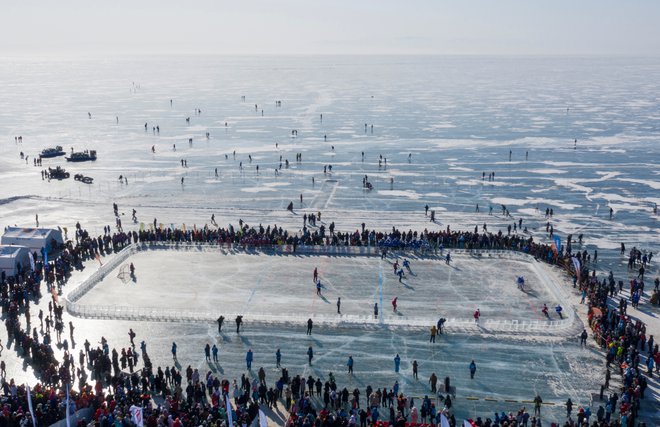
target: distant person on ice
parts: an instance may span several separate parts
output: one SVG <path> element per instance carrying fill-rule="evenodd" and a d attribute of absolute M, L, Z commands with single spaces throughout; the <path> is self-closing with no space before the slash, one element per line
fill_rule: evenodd
<path fill-rule="evenodd" d="M 469 366 L 470 376 L 471 379 L 473 379 L 477 369 L 476 364 L 474 360 L 472 360 Z"/>
<path fill-rule="evenodd" d="M 377 320 L 378 317 L 378 305 L 376 302 L 374 305 L 374 315 Z"/>
<path fill-rule="evenodd" d="M 480 323 L 479 322 L 480 314 L 480 310 L 479 308 L 474 312 L 473 316 L 476 324 Z"/>
<path fill-rule="evenodd" d="M 437 326 L 438 333 L 440 334 L 444 333 L 442 331 L 444 324 L 446 321 L 446 319 L 444 318 L 440 318 L 438 321 L 436 326 Z"/>
<path fill-rule="evenodd" d="M 240 333 L 240 327 L 243 321 L 242 318 L 244 316 L 238 315 L 235 320 L 236 324 L 236 332 L 237 334 Z"/>
<path fill-rule="evenodd" d="M 398 373 L 400 369 L 400 358 L 399 354 L 396 354 L 395 359 L 394 357 L 395 372 Z"/>
<path fill-rule="evenodd" d="M 253 353 L 251 349 L 250 348 L 246 354 L 246 365 L 248 370 L 251 370 L 251 367 L 253 359 Z"/>
<path fill-rule="evenodd" d="M 586 346 L 587 344 L 587 339 L 588 335 L 586 329 L 583 329 L 582 333 L 580 335 L 580 345 L 582 346 Z"/>
<path fill-rule="evenodd" d="M 312 346 L 309 346 L 308 350 L 307 351 L 308 359 L 308 363 L 311 367 L 313 357 L 314 357 Z"/>
<path fill-rule="evenodd" d="M 218 326 L 218 333 L 221 333 L 221 329 L 224 321 L 225 319 L 225 317 L 221 315 L 217 320 Z"/>
<path fill-rule="evenodd" d="M 313 326 L 313 322 L 311 318 L 309 318 L 307 322 L 307 330 L 306 334 L 309 335 L 311 335 L 312 330 Z"/>

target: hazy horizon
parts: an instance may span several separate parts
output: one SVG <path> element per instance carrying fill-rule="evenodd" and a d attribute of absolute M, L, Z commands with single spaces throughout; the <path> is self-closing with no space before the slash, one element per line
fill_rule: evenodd
<path fill-rule="evenodd" d="M 52 4 L 30 0 L 5 4 L 0 22 L 0 55 L 147 55 L 151 54 L 250 55 L 508 55 L 613 55 L 660 56 L 660 28 L 656 24 L 660 11 L 660 3 L 647 0 L 624 4 L 610 0 L 573 2 L 566 0 L 545 3 L 510 0 L 495 2 L 484 0 L 449 4 L 427 1 L 405 3 L 392 0 L 337 1 L 329 5 L 318 2 L 301 0 L 231 2 L 225 1 L 200 0 L 189 6 L 170 0 L 144 0 L 137 3 L 124 0 L 101 4 L 72 0 Z"/>

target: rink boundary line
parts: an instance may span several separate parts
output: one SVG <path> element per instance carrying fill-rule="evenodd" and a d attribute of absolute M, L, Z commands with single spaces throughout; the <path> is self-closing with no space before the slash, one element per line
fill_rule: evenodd
<path fill-rule="evenodd" d="M 125 247 L 63 298 L 68 313 L 76 317 L 98 319 L 145 321 L 206 323 L 215 321 L 216 313 L 187 312 L 183 310 L 171 310 L 153 307 L 133 307 L 114 305 L 102 306 L 77 304 L 80 299 L 133 254 L 144 251 L 171 250 L 199 251 L 206 250 L 216 250 L 229 255 L 233 253 L 275 255 L 360 256 L 381 256 L 381 248 L 370 246 L 299 246 L 294 253 L 292 245 L 278 245 L 258 246 L 209 243 L 167 242 L 149 242 L 129 245 Z M 496 320 L 489 319 L 477 325 L 472 318 L 449 318 L 445 324 L 447 331 L 466 334 L 488 332 L 547 332 L 570 329 L 574 322 L 574 313 L 572 309 L 565 320 L 544 321 Z M 398 328 L 396 327 L 425 328 L 436 321 L 428 318 L 407 318 L 396 322 L 394 317 L 384 322 L 375 319 L 370 315 L 343 315 L 339 318 L 333 317 L 312 315 L 312 319 L 319 324 L 329 326 L 341 327 L 374 325 L 379 327 Z M 561 294 L 560 289 L 554 284 L 546 271 L 535 264 L 540 262 L 530 255 L 522 252 L 507 250 L 477 250 L 451 249 L 452 255 L 488 259 L 505 258 L 518 260 L 532 264 L 534 270 L 551 292 Z M 252 324 L 299 324 L 306 321 L 309 316 L 284 316 L 262 315 L 254 313 L 247 315 Z M 443 260 L 435 254 L 429 255 L 416 253 L 419 258 Z M 390 256 L 409 255 L 417 251 L 392 251 Z M 228 319 L 245 313 L 223 313 Z M 560 294 L 555 296 L 562 300 Z"/>
<path fill-rule="evenodd" d="M 467 396 L 463 399 L 471 401 L 482 401 L 496 403 L 506 403 L 527 404 L 534 404 L 533 400 L 504 399 L 500 399 L 489 397 Z M 545 406 L 560 406 L 564 403 L 558 402 L 542 402 L 541 404 Z"/>
<path fill-rule="evenodd" d="M 458 397 L 449 393 L 454 401 L 460 400 L 477 401 L 481 401 L 493 403 L 505 403 L 528 404 L 534 404 L 534 400 L 522 399 L 498 398 L 491 397 L 471 396 Z M 564 405 L 564 402 L 560 401 L 547 401 L 540 404 L 546 406 L 560 406 Z M 417 399 L 423 399 L 430 396 L 426 395 L 420 395 L 413 394 L 405 396 L 410 397 Z M 438 392 L 438 396 L 436 398 L 443 396 L 443 392 Z"/>

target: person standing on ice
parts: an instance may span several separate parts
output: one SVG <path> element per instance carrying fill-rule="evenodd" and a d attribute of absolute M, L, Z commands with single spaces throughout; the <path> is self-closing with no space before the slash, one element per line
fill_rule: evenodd
<path fill-rule="evenodd" d="M 318 280 L 318 271 L 317 267 L 315 267 L 313 273 L 313 280 L 315 284 Z"/>
<path fill-rule="evenodd" d="M 480 310 L 479 308 L 474 312 L 473 316 L 476 324 L 480 323 L 479 322 L 480 314 Z"/>
<path fill-rule="evenodd" d="M 242 315 L 238 315 L 235 320 L 236 324 L 236 332 L 237 334 L 240 333 L 240 327 L 243 321 L 242 318 L 243 317 Z"/>
<path fill-rule="evenodd" d="M 397 353 L 394 359 L 395 373 L 399 373 L 400 367 L 400 357 Z"/>
<path fill-rule="evenodd" d="M 451 256 L 449 250 L 446 255 L 446 259 L 445 257 L 446 263 L 448 265 L 450 265 L 451 260 Z"/>
<path fill-rule="evenodd" d="M 402 283 L 402 279 L 404 275 L 404 272 L 402 268 L 397 271 L 397 274 L 399 278 L 399 282 Z"/>
<path fill-rule="evenodd" d="M 221 334 L 221 330 L 223 323 L 225 319 L 224 316 L 221 315 L 217 320 L 218 326 L 218 333 Z"/>
<path fill-rule="evenodd" d="M 342 298 L 338 297 L 336 305 L 337 305 L 337 314 L 341 314 L 341 299 Z"/>
<path fill-rule="evenodd" d="M 251 371 L 251 367 L 253 359 L 253 353 L 251 349 L 250 348 L 246 354 L 246 361 L 247 369 Z"/>
<path fill-rule="evenodd" d="M 583 329 L 582 333 L 580 335 L 580 345 L 586 347 L 587 343 L 587 339 L 588 335 L 586 329 Z"/>
<path fill-rule="evenodd" d="M 177 358 L 177 345 L 174 341 L 172 344 L 171 350 L 173 358 L 176 362 Z"/>
<path fill-rule="evenodd" d="M 394 312 L 396 313 L 397 311 L 397 301 L 398 297 L 396 297 L 392 300 L 391 304 L 392 302 L 392 307 Z"/>
<path fill-rule="evenodd" d="M 308 363 L 311 367 L 313 357 L 314 357 L 312 346 L 309 346 L 308 350 L 307 351 L 308 359 Z"/>
<path fill-rule="evenodd" d="M 215 343 L 212 347 L 213 362 L 218 363 L 218 352 L 219 350 L 216 344 Z"/>
<path fill-rule="evenodd" d="M 311 335 L 313 324 L 313 322 L 311 318 L 309 318 L 307 322 L 307 329 L 306 333 L 307 335 Z"/>
<path fill-rule="evenodd" d="M 430 341 L 431 343 L 435 343 L 436 342 L 437 328 L 434 324 L 431 328 L 430 335 Z"/>
<path fill-rule="evenodd" d="M 316 283 L 316 291 L 318 296 L 322 296 L 321 292 L 322 286 L 321 282 L 319 279 Z"/>
<path fill-rule="evenodd" d="M 562 311 L 563 311 L 562 307 L 558 304 L 555 308 L 555 310 L 557 314 L 560 318 L 561 319 L 563 319 L 563 316 Z"/>
<path fill-rule="evenodd" d="M 347 362 L 348 370 L 348 374 L 352 375 L 353 374 L 353 370 L 354 362 L 352 355 L 350 356 L 349 357 Z"/>
<path fill-rule="evenodd" d="M 210 345 L 207 343 L 204 349 L 206 361 L 210 361 L 211 359 L 210 349 Z"/>
<path fill-rule="evenodd" d="M 541 412 L 541 405 L 543 401 L 539 394 L 538 393 L 534 399 L 534 416 L 539 416 L 540 418 Z"/>
<path fill-rule="evenodd" d="M 471 379 L 473 379 L 477 369 L 476 364 L 474 360 L 472 360 L 469 366 L 470 376 Z"/>
<path fill-rule="evenodd" d="M 376 302 L 374 305 L 374 316 L 377 320 L 378 316 L 378 305 Z"/>
<path fill-rule="evenodd" d="M 413 375 L 414 379 L 418 379 L 418 362 L 415 360 L 413 360 L 412 367 L 413 371 Z"/>
<path fill-rule="evenodd" d="M 279 348 L 276 351 L 276 367 L 281 367 L 281 352 Z"/>

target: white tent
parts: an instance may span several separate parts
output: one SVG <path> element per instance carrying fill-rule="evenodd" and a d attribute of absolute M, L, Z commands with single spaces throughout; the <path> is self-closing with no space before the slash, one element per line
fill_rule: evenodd
<path fill-rule="evenodd" d="M 0 245 L 0 271 L 5 273 L 6 276 L 12 276 L 17 273 L 20 265 L 23 271 L 32 269 L 31 268 L 29 257 L 30 250 L 26 247 L 22 246 L 8 246 Z"/>
<path fill-rule="evenodd" d="M 30 249 L 30 251 L 36 251 L 41 255 L 42 248 L 46 248 L 50 252 L 53 246 L 53 240 L 59 244 L 63 244 L 62 233 L 58 229 L 34 228 L 7 227 L 1 241 L 2 245 L 15 245 L 24 246 Z"/>

